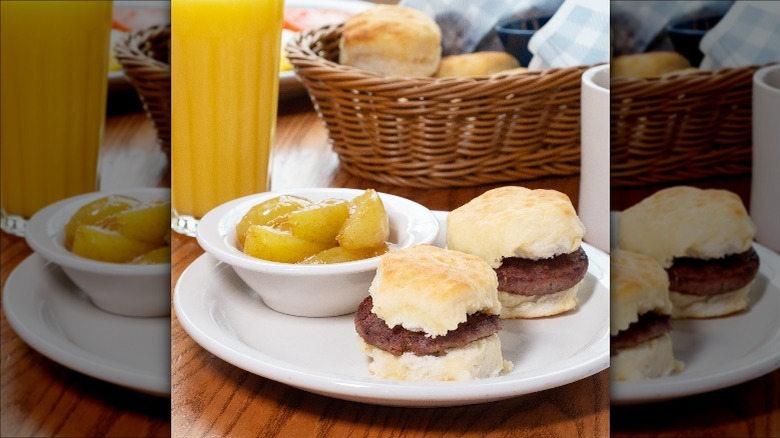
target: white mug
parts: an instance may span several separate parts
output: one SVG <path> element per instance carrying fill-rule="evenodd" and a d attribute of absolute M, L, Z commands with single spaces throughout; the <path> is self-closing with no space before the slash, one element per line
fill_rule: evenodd
<path fill-rule="evenodd" d="M 757 228 L 756 241 L 780 253 L 780 64 L 759 69 L 753 76 L 752 112 L 753 134 L 753 154 L 750 214 Z"/>
<path fill-rule="evenodd" d="M 610 91 L 610 71 L 608 64 L 591 68 L 583 73 L 581 83 L 581 160 L 578 214 L 586 229 L 584 241 L 604 251 L 609 253 L 610 237 L 610 179 Z"/>

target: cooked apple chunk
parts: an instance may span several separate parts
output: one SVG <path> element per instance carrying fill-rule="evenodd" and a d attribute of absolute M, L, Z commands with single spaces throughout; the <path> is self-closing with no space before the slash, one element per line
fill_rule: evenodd
<path fill-rule="evenodd" d="M 156 201 L 130 209 L 122 211 L 111 217 L 101 224 L 105 228 L 117 231 L 121 234 L 132 239 L 148 242 L 160 245 L 166 245 L 165 237 L 170 229 L 170 216 L 171 206 L 170 202 Z"/>
<path fill-rule="evenodd" d="M 336 237 L 349 215 L 349 202 L 345 200 L 326 200 L 308 206 L 296 211 L 292 212 L 287 215 L 287 220 L 292 234 L 303 239 L 326 243 L 337 246 Z"/>
<path fill-rule="evenodd" d="M 76 230 L 73 243 L 73 253 L 80 256 L 94 260 L 115 263 L 126 263 L 143 254 L 155 249 L 157 245 L 150 243 L 129 238 L 115 231 L 109 230 L 93 225 L 82 225 Z"/>
<path fill-rule="evenodd" d="M 348 249 L 359 249 L 376 247 L 386 242 L 389 236 L 389 223 L 387 213 L 379 196 L 373 189 L 369 189 L 353 199 L 350 204 L 350 214 L 336 237 L 341 247 Z"/>
<path fill-rule="evenodd" d="M 130 261 L 130 263 L 135 264 L 159 264 L 170 263 L 171 253 L 171 249 L 168 245 L 163 247 L 160 247 L 143 254 L 137 257 Z"/>
<path fill-rule="evenodd" d="M 296 196 L 284 195 L 263 202 L 251 208 L 241 219 L 236 227 L 237 239 L 243 252 L 254 257 L 276 262 L 318 264 L 348 262 L 377 256 L 388 251 L 389 223 L 387 213 L 379 196 L 374 190 L 368 189 L 350 201 L 339 199 L 327 199 L 316 202 Z"/>
<path fill-rule="evenodd" d="M 110 195 L 91 202 L 84 205 L 77 210 L 65 226 L 65 244 L 68 249 L 72 248 L 76 230 L 83 225 L 95 225 L 102 221 L 104 221 L 120 212 L 134 208 L 140 204 L 139 200 L 128 196 L 118 195 Z"/>
<path fill-rule="evenodd" d="M 284 195 L 267 200 L 251 208 L 243 217 L 236 227 L 236 233 L 239 244 L 243 245 L 246 237 L 247 230 L 253 225 L 268 225 L 272 221 L 277 220 L 278 223 L 279 218 L 311 204 L 309 200 L 300 197 L 289 195 Z"/>
<path fill-rule="evenodd" d="M 299 263 L 303 264 L 327 264 L 340 263 L 363 260 L 369 258 L 381 255 L 389 250 L 389 245 L 383 245 L 375 248 L 371 248 L 352 250 L 337 246 L 325 250 L 308 257 Z"/>
<path fill-rule="evenodd" d="M 270 261 L 286 263 L 296 263 L 312 255 L 329 248 L 329 244 L 302 239 L 287 231 L 277 229 L 269 226 L 259 225 L 252 225 L 247 230 L 244 245 L 244 252 L 251 256 Z"/>

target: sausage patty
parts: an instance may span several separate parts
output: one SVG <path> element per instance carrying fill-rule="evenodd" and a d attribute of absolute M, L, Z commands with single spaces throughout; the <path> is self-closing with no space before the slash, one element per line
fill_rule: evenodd
<path fill-rule="evenodd" d="M 611 355 L 615 355 L 619 350 L 634 347 L 642 343 L 663 335 L 671 330 L 670 316 L 653 312 L 648 312 L 639 316 L 638 321 L 630 324 L 628 328 L 611 337 L 610 344 L 610 351 Z"/>
<path fill-rule="evenodd" d="M 533 260 L 514 257 L 503 259 L 501 266 L 496 269 L 498 280 L 498 290 L 526 296 L 554 294 L 572 288 L 584 278 L 588 268 L 588 257 L 581 247 L 571 253 L 563 254 L 547 259 Z"/>
<path fill-rule="evenodd" d="M 758 272 L 760 263 L 756 251 L 751 247 L 748 251 L 716 259 L 675 258 L 671 267 L 667 269 L 670 284 L 669 289 L 676 292 L 698 295 L 714 295 L 732 292 L 747 285 L 754 279 Z"/>
<path fill-rule="evenodd" d="M 423 332 L 418 332 L 407 330 L 400 325 L 390 328 L 384 321 L 371 311 L 373 304 L 372 298 L 369 296 L 361 302 L 355 316 L 355 327 L 358 334 L 369 344 L 398 356 L 406 352 L 411 352 L 418 356 L 431 355 L 439 355 L 448 349 L 462 347 L 472 342 L 498 332 L 501 327 L 500 316 L 481 313 L 477 313 L 467 316 L 467 321 L 458 325 L 457 329 L 447 332 L 444 336 L 430 337 Z"/>

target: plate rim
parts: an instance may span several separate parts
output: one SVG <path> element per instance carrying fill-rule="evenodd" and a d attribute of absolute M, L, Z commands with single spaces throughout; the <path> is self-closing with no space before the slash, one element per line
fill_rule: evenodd
<path fill-rule="evenodd" d="M 16 335 L 33 350 L 66 368 L 97 379 L 155 396 L 170 397 L 170 379 L 166 382 L 154 375 L 134 371 L 117 362 L 85 349 L 69 341 L 63 345 L 60 339 L 54 339 L 58 334 L 67 339 L 64 333 L 57 333 L 44 321 L 40 317 L 41 311 L 40 304 L 35 304 L 42 299 L 39 293 L 32 288 L 22 286 L 20 278 L 25 279 L 30 275 L 50 268 L 61 269 L 57 264 L 48 261 L 38 254 L 33 252 L 20 263 L 9 275 L 4 286 L 2 301 L 4 311 L 9 324 Z M 95 309 L 111 317 L 124 318 L 101 310 Z M 35 293 L 29 293 L 28 289 L 33 289 Z M 36 318 L 27 318 L 34 314 Z"/>
<path fill-rule="evenodd" d="M 203 254 L 190 264 L 177 280 L 174 290 L 174 310 L 181 326 L 196 343 L 222 360 L 248 372 L 310 392 L 336 398 L 373 404 L 393 406 L 412 406 L 423 407 L 467 405 L 510 398 L 568 384 L 595 374 L 609 367 L 609 330 L 607 321 L 593 336 L 585 347 L 557 364 L 558 368 L 552 371 L 536 372 L 529 376 L 509 374 L 492 378 L 463 382 L 401 382 L 359 377 L 354 379 L 322 373 L 312 373 L 299 365 L 275 358 L 227 335 L 222 329 L 216 327 L 223 339 L 216 339 L 213 327 L 205 329 L 192 319 L 182 298 L 187 292 L 183 292 L 182 283 L 189 278 L 187 271 L 202 271 L 207 263 L 211 268 L 230 269 L 229 265 L 220 262 L 207 254 Z M 607 266 L 598 269 L 608 271 L 595 281 L 609 288 L 608 255 L 584 242 L 585 250 L 606 259 Z M 551 375 L 559 376 L 552 385 L 548 382 Z M 434 211 L 438 219 L 448 212 Z M 466 392 L 453 394 L 453 386 Z M 252 350 L 257 354 L 247 355 L 245 350 Z M 605 350 L 600 354 L 594 350 L 599 347 Z M 215 328 L 217 324 L 212 318 L 210 323 Z M 419 394 L 424 389 L 424 397 Z"/>
<path fill-rule="evenodd" d="M 730 364 L 747 362 L 736 369 L 724 369 L 734 365 L 726 365 L 716 368 L 716 374 L 697 374 L 688 379 L 680 379 L 686 370 L 677 375 L 642 381 L 621 382 L 611 381 L 610 400 L 612 405 L 631 405 L 670 400 L 713 391 L 740 384 L 780 369 L 780 324 L 775 332 L 767 338 L 766 342 L 757 347 L 754 351 L 767 351 L 766 356 L 754 353 L 726 363 Z M 780 254 L 754 241 L 752 244 L 757 251 L 762 262 L 759 269 L 759 274 L 764 274 L 769 282 L 780 290 Z M 615 236 L 617 217 L 621 211 L 611 210 L 610 214 L 611 224 L 611 242 L 617 242 Z M 756 356 L 761 360 L 749 360 Z"/>

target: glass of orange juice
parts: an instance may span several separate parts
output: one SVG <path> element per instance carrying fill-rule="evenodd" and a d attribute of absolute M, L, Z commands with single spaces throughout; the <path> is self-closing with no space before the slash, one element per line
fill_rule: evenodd
<path fill-rule="evenodd" d="M 283 0 L 171 0 L 172 138 L 172 228 L 179 233 L 194 235 L 198 219 L 211 209 L 230 200 L 269 189 L 271 151 L 276 120 Z"/>
<path fill-rule="evenodd" d="M 23 236 L 26 220 L 42 207 L 61 199 L 96 190 L 98 186 L 98 161 L 105 119 L 112 5 L 111 0 L 61 1 L 31 1 L 1 0 L 0 5 L 0 140 L 0 227 L 6 232 Z"/>

